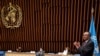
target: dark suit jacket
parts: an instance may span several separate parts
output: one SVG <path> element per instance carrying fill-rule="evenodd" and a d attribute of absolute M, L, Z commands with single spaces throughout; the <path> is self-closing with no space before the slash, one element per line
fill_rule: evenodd
<path fill-rule="evenodd" d="M 36 56 L 44 56 L 44 51 L 40 51 L 36 53 Z"/>
<path fill-rule="evenodd" d="M 89 39 L 85 46 L 82 46 L 78 48 L 78 50 L 80 54 L 80 56 L 93 56 L 94 44 L 91 39 Z"/>

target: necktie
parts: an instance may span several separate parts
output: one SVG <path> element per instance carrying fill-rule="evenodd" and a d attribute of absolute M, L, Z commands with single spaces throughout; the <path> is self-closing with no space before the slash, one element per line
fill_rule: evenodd
<path fill-rule="evenodd" d="M 87 42 L 84 42 L 82 46 L 85 46 Z"/>

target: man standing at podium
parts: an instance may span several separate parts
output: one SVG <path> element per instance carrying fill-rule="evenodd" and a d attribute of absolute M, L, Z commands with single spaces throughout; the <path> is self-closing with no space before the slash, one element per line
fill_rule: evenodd
<path fill-rule="evenodd" d="M 90 38 L 90 33 L 88 32 L 84 32 L 83 34 L 83 38 L 84 42 L 83 42 L 81 47 L 80 42 L 74 42 L 74 46 L 76 47 L 80 54 L 80 56 L 93 56 L 94 44 Z"/>

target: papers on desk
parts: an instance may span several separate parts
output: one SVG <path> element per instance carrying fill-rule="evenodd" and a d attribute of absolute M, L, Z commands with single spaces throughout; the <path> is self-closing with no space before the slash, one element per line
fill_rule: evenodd
<path fill-rule="evenodd" d="M 8 50 L 7 52 L 12 52 L 12 50 Z"/>
<path fill-rule="evenodd" d="M 30 53 L 35 53 L 35 51 L 30 51 Z"/>
<path fill-rule="evenodd" d="M 29 52 L 23 52 L 26 53 L 35 53 L 35 51 L 31 51 Z M 6 51 L 9 53 L 14 52 L 11 50 Z"/>

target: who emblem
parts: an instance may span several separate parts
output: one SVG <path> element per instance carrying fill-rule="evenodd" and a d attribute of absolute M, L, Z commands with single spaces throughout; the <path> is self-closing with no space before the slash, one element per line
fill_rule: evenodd
<path fill-rule="evenodd" d="M 3 7 L 1 11 L 1 16 L 3 25 L 7 28 L 12 28 L 10 29 L 17 28 L 21 25 L 22 17 L 22 12 L 21 8 L 17 5 L 13 5 L 12 3 L 9 3 L 9 5 Z"/>

